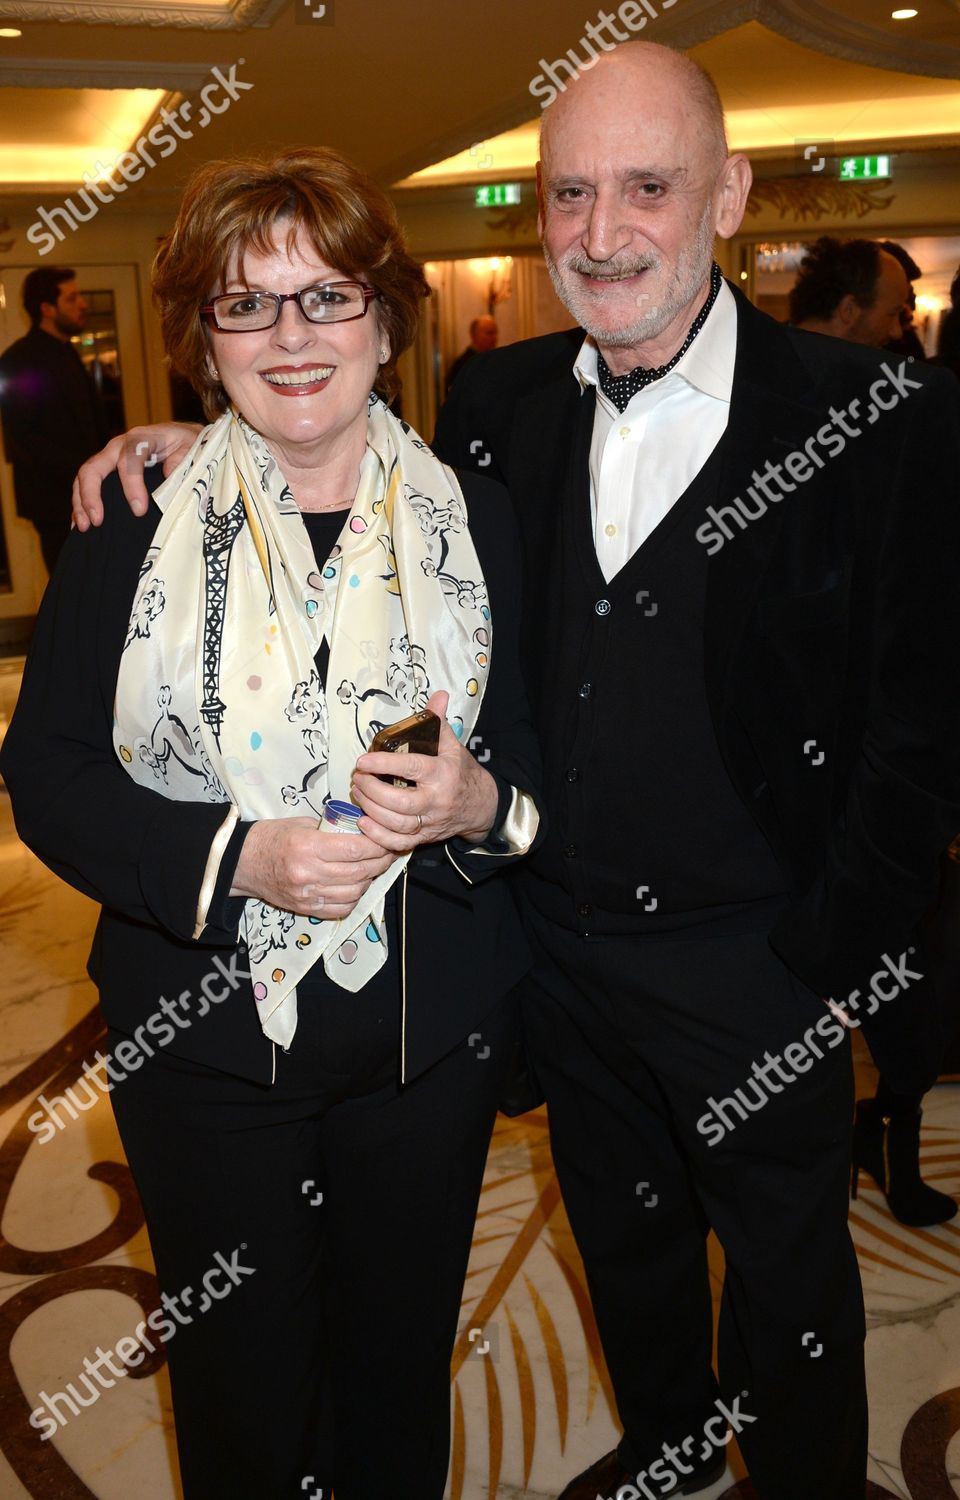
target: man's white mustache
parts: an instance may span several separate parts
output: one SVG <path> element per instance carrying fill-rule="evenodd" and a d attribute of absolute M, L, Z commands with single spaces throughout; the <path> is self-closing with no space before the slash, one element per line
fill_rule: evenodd
<path fill-rule="evenodd" d="M 583 257 L 573 257 L 565 262 L 566 269 L 579 273 L 599 277 L 624 277 L 637 274 L 641 271 L 656 268 L 656 262 L 647 259 L 620 263 L 612 262 L 596 262 Z"/>

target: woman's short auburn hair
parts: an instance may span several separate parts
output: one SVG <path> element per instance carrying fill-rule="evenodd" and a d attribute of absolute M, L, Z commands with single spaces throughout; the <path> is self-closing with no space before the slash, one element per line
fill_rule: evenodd
<path fill-rule="evenodd" d="M 208 328 L 198 309 L 214 295 L 225 290 L 228 270 L 242 267 L 246 251 L 271 252 L 278 224 L 284 226 L 287 251 L 301 235 L 330 267 L 350 278 L 366 281 L 380 294 L 371 307 L 390 343 L 390 357 L 379 369 L 374 390 L 388 402 L 400 389 L 396 360 L 415 338 L 421 299 L 430 293 L 423 270 L 408 252 L 393 206 L 384 192 L 339 153 L 327 148 L 290 149 L 267 159 L 238 159 L 209 162 L 189 180 L 174 227 L 162 241 L 153 265 L 152 289 L 171 366 L 188 379 L 200 395 L 209 416 L 214 419 L 230 405 L 226 393 L 210 369 Z"/>

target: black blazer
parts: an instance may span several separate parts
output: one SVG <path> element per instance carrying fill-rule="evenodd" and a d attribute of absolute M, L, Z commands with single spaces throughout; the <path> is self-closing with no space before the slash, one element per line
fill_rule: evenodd
<path fill-rule="evenodd" d="M 59 876 L 103 905 L 88 966 L 108 1022 L 169 1051 L 255 1080 L 271 1081 L 273 1046 L 263 1037 L 237 937 L 240 903 L 224 900 L 233 870 L 223 871 L 208 925 L 197 942 L 192 939 L 198 895 L 212 839 L 226 814 L 226 805 L 175 802 L 135 783 L 117 763 L 111 740 L 113 700 L 119 662 L 141 564 L 161 515 L 155 505 L 140 519 L 129 511 L 115 475 L 104 486 L 105 520 L 101 529 L 71 533 L 42 603 L 18 705 L 0 755 L 20 837 Z M 456 840 L 419 849 L 402 877 L 401 916 L 404 926 L 401 1067 L 404 1080 L 416 1076 L 467 1035 L 528 968 L 529 954 L 504 873 L 513 858 L 473 852 Z M 476 730 L 505 805 L 508 784 L 536 793 L 539 757 L 519 668 L 520 562 L 513 513 L 503 488 L 468 473 L 462 477 L 471 531 L 488 587 L 494 630 L 490 675 Z M 146 472 L 151 489 L 163 479 L 158 469 Z"/>
<path fill-rule="evenodd" d="M 736 292 L 739 341 L 716 520 L 706 514 L 699 538 L 709 552 L 705 624 L 705 669 L 709 702 L 720 749 L 734 786 L 776 852 L 793 902 L 771 934 L 771 943 L 791 969 L 820 994 L 842 1000 L 856 989 L 866 994 L 871 974 L 918 944 L 916 925 L 937 894 L 937 857 L 960 827 L 960 693 L 958 687 L 960 524 L 960 393 L 949 375 L 854 345 L 776 324 Z M 517 507 L 525 557 L 525 668 L 534 706 L 549 685 L 537 681 L 539 598 L 552 585 L 541 564 L 565 486 L 588 504 L 593 393 L 582 396 L 571 369 L 584 334 L 575 329 L 477 356 L 461 373 L 438 423 L 436 447 L 443 458 L 505 482 Z M 941 1033 L 926 961 L 912 952 L 905 961 L 923 975 L 863 1023 L 878 1062 L 891 1084 L 906 1090 L 928 1086 L 937 1070 Z M 732 504 L 739 496 L 754 515 L 761 509 L 746 493 L 768 461 L 779 464 L 796 452 L 779 495 L 752 521 Z"/>
<path fill-rule="evenodd" d="M 6 455 L 13 468 L 17 513 L 41 526 L 51 523 L 69 524 L 72 481 L 79 466 L 102 446 L 108 435 L 105 411 L 74 347 L 35 326 L 0 356 L 0 402 Z"/>

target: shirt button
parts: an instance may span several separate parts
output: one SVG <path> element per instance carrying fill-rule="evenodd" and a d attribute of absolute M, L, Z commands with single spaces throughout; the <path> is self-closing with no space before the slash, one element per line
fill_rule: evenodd
<path fill-rule="evenodd" d="M 617 527 L 612 523 L 607 523 L 604 528 L 605 535 L 612 537 L 617 534 Z"/>
<path fill-rule="evenodd" d="M 605 617 L 610 613 L 611 607 L 610 602 L 606 599 L 599 599 L 595 605 L 595 612 L 598 616 Z"/>
<path fill-rule="evenodd" d="M 619 436 L 623 439 L 628 438 L 631 434 L 631 430 L 628 426 L 624 426 L 619 429 Z"/>
<path fill-rule="evenodd" d="M 564 857 L 568 859 L 573 859 L 577 857 L 578 850 L 576 845 L 572 844 L 565 846 L 563 853 Z"/>
<path fill-rule="evenodd" d="M 592 684 L 589 682 L 584 682 L 579 686 L 578 693 L 581 699 L 587 699 L 591 696 L 592 690 Z"/>
<path fill-rule="evenodd" d="M 566 780 L 571 783 L 578 782 L 580 774 L 578 768 L 572 767 L 566 771 Z"/>
<path fill-rule="evenodd" d="M 588 903 L 580 903 L 577 907 L 577 913 L 580 918 L 588 918 L 592 915 L 593 911 L 592 905 Z"/>

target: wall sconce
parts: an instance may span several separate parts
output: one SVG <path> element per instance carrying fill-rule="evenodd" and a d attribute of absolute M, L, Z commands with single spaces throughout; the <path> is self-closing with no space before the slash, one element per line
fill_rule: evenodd
<path fill-rule="evenodd" d="M 490 258 L 488 262 L 489 270 L 489 279 L 487 293 L 487 315 L 493 316 L 496 305 L 507 300 L 512 296 L 512 256 Z"/>

